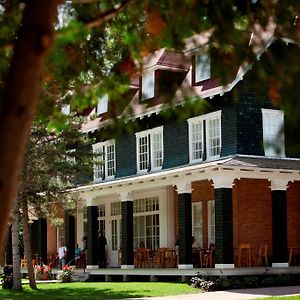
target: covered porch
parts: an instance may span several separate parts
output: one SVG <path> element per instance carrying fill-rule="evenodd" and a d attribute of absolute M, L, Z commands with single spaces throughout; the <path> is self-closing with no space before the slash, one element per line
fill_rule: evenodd
<path fill-rule="evenodd" d="M 174 270 L 197 270 L 197 267 L 209 267 L 203 270 L 249 269 L 264 270 L 269 267 L 282 268 L 300 264 L 300 225 L 298 221 L 300 210 L 300 189 L 299 160 L 283 159 L 273 159 L 258 157 L 238 156 L 208 163 L 188 166 L 171 170 L 91 185 L 72 190 L 85 198 L 81 210 L 86 209 L 86 219 L 78 213 L 77 224 L 77 241 L 83 236 L 85 225 L 88 241 L 87 264 L 89 272 L 102 272 L 98 269 L 97 242 L 98 231 L 104 227 L 108 241 L 107 254 L 109 266 L 118 267 L 124 270 L 143 270 L 147 269 L 146 273 L 157 269 Z M 159 266 L 157 262 L 158 248 L 169 248 L 172 256 L 165 265 Z M 138 260 L 137 251 L 142 240 L 147 251 L 145 263 Z M 207 255 L 211 245 L 216 246 L 212 256 Z M 176 254 L 175 245 L 177 237 L 179 241 L 178 258 Z M 196 240 L 196 249 L 192 247 L 192 235 Z M 198 262 L 194 262 L 195 251 L 199 257 Z M 115 272 L 119 268 L 107 269 L 103 271 L 111 270 Z M 109 208 L 104 214 L 103 205 Z M 197 224 L 197 218 L 202 219 Z M 147 234 L 147 229 L 152 232 Z"/>

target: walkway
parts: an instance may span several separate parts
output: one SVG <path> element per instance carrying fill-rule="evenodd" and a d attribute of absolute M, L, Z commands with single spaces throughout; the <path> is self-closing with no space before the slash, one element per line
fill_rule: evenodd
<path fill-rule="evenodd" d="M 222 291 L 210 292 L 197 294 L 193 294 L 173 296 L 145 298 L 130 298 L 133 299 L 166 300 L 234 300 L 253 299 L 264 298 L 274 296 L 287 296 L 300 295 L 300 286 L 290 286 L 288 287 L 273 287 L 269 288 L 247 289 L 234 290 Z"/>

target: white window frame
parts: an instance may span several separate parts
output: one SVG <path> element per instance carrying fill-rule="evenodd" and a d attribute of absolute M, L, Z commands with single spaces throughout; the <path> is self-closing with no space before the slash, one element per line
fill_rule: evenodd
<path fill-rule="evenodd" d="M 192 205 L 192 234 L 194 237 L 198 247 L 203 247 L 203 206 L 201 201 L 197 201 L 199 202 L 193 202 Z M 196 211 L 199 211 L 200 209 L 200 215 L 197 215 L 196 217 Z M 196 233 L 197 231 L 200 232 L 200 236 L 199 237 Z M 196 219 L 197 216 L 197 221 Z"/>
<path fill-rule="evenodd" d="M 64 243 L 65 237 L 64 227 L 63 224 L 58 226 L 57 227 L 57 242 L 58 248 L 62 242 L 63 243 Z"/>
<path fill-rule="evenodd" d="M 134 238 L 133 236 L 134 244 L 134 248 L 139 247 L 140 243 L 144 242 L 145 246 L 153 250 L 157 250 L 159 248 L 160 236 L 160 217 L 159 196 L 154 196 L 152 197 L 148 197 L 136 199 L 133 202 L 133 216 Z M 150 220 L 150 224 L 147 224 L 147 220 Z"/>
<path fill-rule="evenodd" d="M 189 154 L 190 162 L 198 162 L 203 160 L 204 148 L 203 124 L 204 119 L 203 115 L 199 117 L 195 117 L 190 119 L 188 119 L 189 141 Z M 195 132 L 195 128 L 196 126 L 202 129 L 200 134 Z M 196 158 L 195 152 L 199 152 L 201 153 L 198 158 L 197 156 Z M 194 137 L 197 135 L 200 135 L 200 138 L 195 139 Z M 198 145 L 201 144 L 201 147 L 195 145 Z"/>
<path fill-rule="evenodd" d="M 152 72 L 146 72 L 142 75 L 141 90 L 141 100 L 145 100 L 153 98 L 155 94 L 155 71 L 150 71 Z"/>
<path fill-rule="evenodd" d="M 106 207 L 104 203 L 98 205 L 98 231 L 103 231 L 105 235 L 106 231 L 106 216 L 105 218 L 106 214 Z"/>
<path fill-rule="evenodd" d="M 103 180 L 110 180 L 114 179 L 116 170 L 116 153 L 115 140 L 109 140 L 109 141 L 97 143 L 92 145 L 94 154 L 99 153 L 99 156 L 95 157 L 94 160 L 95 160 L 94 167 L 94 182 L 99 182 Z M 113 147 L 113 151 L 108 152 L 108 149 L 110 149 L 110 147 Z M 103 160 L 103 164 L 96 163 Z M 101 175 L 102 172 L 102 177 Z"/>
<path fill-rule="evenodd" d="M 264 150 L 265 156 L 274 157 L 285 157 L 285 152 L 284 131 L 283 133 L 284 125 L 284 112 L 280 110 L 270 109 L 262 109 L 263 136 L 263 140 Z M 271 125 L 270 122 L 275 122 Z M 273 126 L 273 128 L 269 127 Z M 271 133 L 270 131 L 271 128 Z"/>
<path fill-rule="evenodd" d="M 108 94 L 106 94 L 98 98 L 97 111 L 97 115 L 99 115 L 107 112 L 108 110 Z"/>
<path fill-rule="evenodd" d="M 195 57 L 195 83 L 197 83 L 211 78 L 211 63 L 210 56 L 207 54 L 196 54 Z"/>
<path fill-rule="evenodd" d="M 207 216 L 208 234 L 208 245 L 213 244 L 215 244 L 215 200 L 209 200 L 207 203 Z"/>
<path fill-rule="evenodd" d="M 136 151 L 137 155 L 136 159 L 137 167 L 137 173 L 140 174 L 146 173 L 150 170 L 151 171 L 158 171 L 162 169 L 164 158 L 163 132 L 163 126 L 162 126 L 140 132 L 136 132 Z M 142 138 L 146 143 L 147 152 L 141 152 L 140 141 Z M 146 164 L 145 168 L 141 168 L 140 164 L 141 162 L 140 160 L 143 153 L 146 159 L 145 164 Z M 160 136 L 160 143 L 155 146 L 155 136 Z M 161 156 L 159 159 L 155 153 L 158 152 Z M 158 160 L 161 161 L 161 165 L 157 163 Z"/>
<path fill-rule="evenodd" d="M 221 119 L 221 110 L 207 114 L 195 117 L 188 119 L 189 143 L 189 157 L 190 163 L 194 163 L 199 162 L 204 160 L 204 145 L 205 143 L 206 161 L 214 160 L 220 158 L 221 151 L 222 145 Z M 210 129 L 211 129 L 209 125 L 211 121 L 217 119 L 218 121 L 218 130 L 217 128 L 219 134 L 217 138 L 219 140 L 218 155 L 211 155 L 211 149 L 210 140 L 212 139 Z M 198 142 L 202 144 L 201 148 L 203 153 L 196 159 L 194 154 L 195 150 L 194 144 Z M 200 139 L 196 140 L 194 139 L 195 135 L 194 133 L 194 129 L 197 124 L 201 129 Z M 205 123 L 205 140 L 203 134 L 204 128 L 204 121 Z M 213 138 L 216 139 L 216 137 Z"/>
<path fill-rule="evenodd" d="M 206 159 L 208 160 L 212 160 L 220 158 L 222 142 L 221 127 L 221 110 L 206 115 Z M 211 148 L 212 148 L 210 144 L 210 140 L 214 138 L 215 139 L 217 138 L 215 137 L 211 137 L 211 129 L 209 125 L 209 122 L 213 120 L 218 120 L 218 129 L 217 129 L 219 134 L 218 139 L 219 141 L 218 154 L 213 155 L 211 152 Z"/>

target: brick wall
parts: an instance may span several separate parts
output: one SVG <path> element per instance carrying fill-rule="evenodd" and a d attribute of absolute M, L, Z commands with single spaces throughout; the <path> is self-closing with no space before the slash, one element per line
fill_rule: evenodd
<path fill-rule="evenodd" d="M 260 244 L 269 244 L 269 257 L 272 253 L 272 206 L 271 191 L 269 187 L 270 183 L 266 180 L 242 179 L 240 180 L 235 180 L 235 184 L 233 187 L 233 229 L 234 241 L 233 239 L 234 248 L 238 248 L 239 244 L 244 243 L 250 243 L 257 254 Z M 237 264 L 237 253 L 235 253 L 235 264 Z"/>

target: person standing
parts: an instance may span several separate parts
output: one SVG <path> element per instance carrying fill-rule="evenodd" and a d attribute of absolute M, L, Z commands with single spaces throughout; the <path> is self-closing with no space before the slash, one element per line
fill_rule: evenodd
<path fill-rule="evenodd" d="M 62 241 L 60 244 L 60 246 L 57 251 L 59 260 L 59 268 L 61 269 L 65 266 L 66 262 L 67 252 L 67 248 Z"/>
<path fill-rule="evenodd" d="M 106 266 L 106 258 L 105 251 L 107 243 L 107 241 L 102 230 L 99 231 L 98 244 L 98 256 L 99 268 L 105 268 Z"/>

